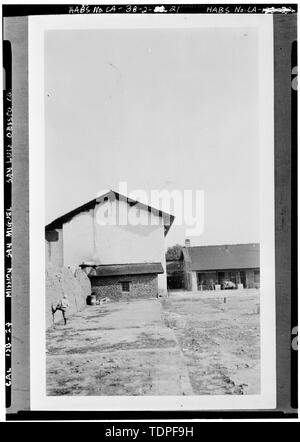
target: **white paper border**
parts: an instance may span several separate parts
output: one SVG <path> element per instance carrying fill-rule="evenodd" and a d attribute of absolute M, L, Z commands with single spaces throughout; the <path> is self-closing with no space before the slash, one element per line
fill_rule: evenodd
<path fill-rule="evenodd" d="M 273 68 L 273 15 L 250 14 L 246 15 L 229 14 L 225 15 L 194 15 L 106 14 L 101 15 L 41 16 L 29 17 L 29 166 L 30 188 L 30 357 L 31 410 L 191 410 L 272 409 L 276 408 L 276 358 L 275 287 L 274 214 L 274 139 Z M 186 28 L 188 27 L 223 27 L 257 27 L 259 35 L 259 113 L 260 129 L 259 136 L 260 158 L 261 284 L 261 394 L 257 395 L 233 396 L 229 395 L 219 396 L 63 396 L 50 397 L 46 395 L 46 354 L 45 331 L 45 262 L 44 239 L 45 215 L 45 166 L 44 77 L 44 30 L 81 29 L 159 28 Z"/>

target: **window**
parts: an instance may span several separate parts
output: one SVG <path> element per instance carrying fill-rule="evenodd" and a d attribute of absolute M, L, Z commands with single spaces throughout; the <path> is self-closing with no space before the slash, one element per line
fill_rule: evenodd
<path fill-rule="evenodd" d="M 125 282 L 120 282 L 121 286 L 122 292 L 129 293 L 130 291 L 130 281 L 123 281 Z"/>
<path fill-rule="evenodd" d="M 260 283 L 260 271 L 254 271 L 254 282 L 256 283 Z"/>

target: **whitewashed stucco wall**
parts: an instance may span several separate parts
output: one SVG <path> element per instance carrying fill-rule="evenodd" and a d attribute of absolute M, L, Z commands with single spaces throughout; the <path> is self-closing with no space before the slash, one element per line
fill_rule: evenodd
<path fill-rule="evenodd" d="M 79 214 L 63 225 L 64 261 L 64 266 L 77 266 L 84 262 L 94 262 L 98 264 L 117 264 L 149 262 L 161 262 L 164 269 L 164 274 L 158 276 L 158 285 L 160 289 L 167 289 L 164 238 L 164 228 L 162 218 L 152 214 L 136 205 L 131 207 L 125 202 L 116 200 L 112 201 L 108 201 L 97 206 L 92 210 Z M 127 210 L 130 210 L 131 218 L 133 222 L 138 218 L 141 219 L 144 225 L 114 225 L 115 214 L 118 214 L 119 219 L 126 220 Z M 150 219 L 155 226 L 149 223 Z"/>
<path fill-rule="evenodd" d="M 63 250 L 63 240 L 62 229 L 57 229 L 58 237 L 57 241 L 45 241 L 45 251 L 46 257 L 45 255 L 47 265 L 49 264 L 59 268 L 63 267 L 64 263 L 63 258 L 64 251 Z"/>
<path fill-rule="evenodd" d="M 86 261 L 93 261 L 95 257 L 95 253 L 93 229 L 94 222 L 93 219 L 93 208 L 89 211 L 83 212 L 74 217 L 68 222 L 63 225 L 64 260 L 64 266 L 77 266 Z"/>

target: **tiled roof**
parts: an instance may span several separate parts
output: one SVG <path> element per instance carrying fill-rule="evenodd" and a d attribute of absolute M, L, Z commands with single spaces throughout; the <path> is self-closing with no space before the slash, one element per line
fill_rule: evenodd
<path fill-rule="evenodd" d="M 172 215 L 135 200 L 131 199 L 112 190 L 109 190 L 108 192 L 67 213 L 61 216 L 53 221 L 45 227 L 45 231 L 61 228 L 63 224 L 71 220 L 75 216 L 82 212 L 87 211 L 93 208 L 98 204 L 100 204 L 109 199 L 111 200 L 114 199 L 127 202 L 131 206 L 136 205 L 136 206 L 162 218 L 164 223 L 165 236 L 173 223 L 175 217 Z"/>
<path fill-rule="evenodd" d="M 135 263 L 133 264 L 124 264 L 102 265 L 93 265 L 93 269 L 90 271 L 89 276 L 112 276 L 125 275 L 148 274 L 158 274 L 165 273 L 161 263 Z M 82 268 L 91 266 L 87 263 L 81 265 Z"/>
<path fill-rule="evenodd" d="M 258 268 L 260 265 L 260 245 L 257 243 L 252 243 L 250 244 L 222 245 L 208 246 L 183 247 L 183 251 L 184 259 L 189 269 L 196 271 L 230 269 Z"/>

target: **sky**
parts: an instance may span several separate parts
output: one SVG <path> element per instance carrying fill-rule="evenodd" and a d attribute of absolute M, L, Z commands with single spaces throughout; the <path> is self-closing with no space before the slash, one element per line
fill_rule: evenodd
<path fill-rule="evenodd" d="M 120 182 L 127 182 L 128 190 L 142 189 L 149 193 L 153 189 L 204 191 L 204 232 L 200 235 L 190 236 L 192 245 L 205 245 L 259 242 L 259 167 L 258 96 L 258 42 L 255 28 L 200 28 L 196 29 L 143 29 L 46 31 L 45 36 L 45 64 L 46 184 L 46 223 L 92 199 L 103 189 L 118 189 Z M 187 225 L 172 225 L 166 239 L 166 245 L 184 244 Z"/>

